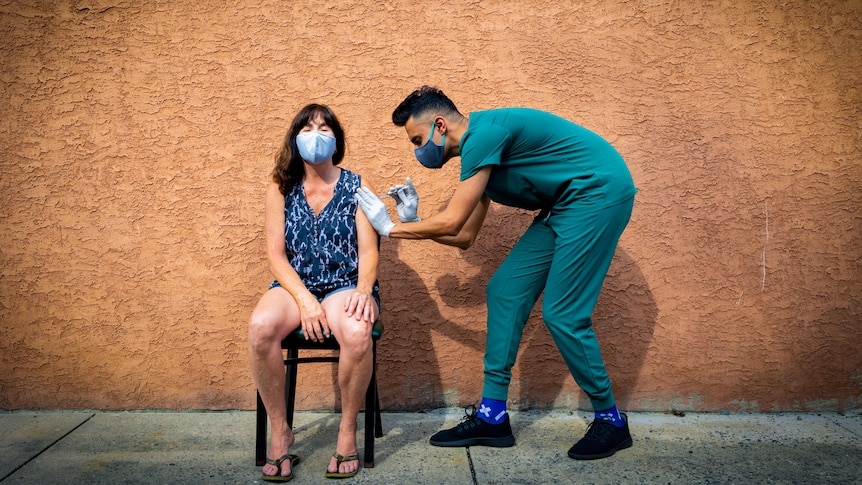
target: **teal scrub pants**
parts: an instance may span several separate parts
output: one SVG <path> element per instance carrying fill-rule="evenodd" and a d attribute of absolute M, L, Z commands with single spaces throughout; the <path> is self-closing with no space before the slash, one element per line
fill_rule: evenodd
<path fill-rule="evenodd" d="M 576 208 L 554 209 L 537 217 L 495 273 L 487 287 L 488 316 L 483 397 L 505 401 L 523 330 L 533 307 L 544 289 L 542 317 L 571 374 L 590 399 L 594 410 L 604 410 L 612 407 L 615 403 L 597 339 L 592 327 L 591 316 L 620 237 L 630 218 L 634 199 L 603 209 L 584 210 Z"/>

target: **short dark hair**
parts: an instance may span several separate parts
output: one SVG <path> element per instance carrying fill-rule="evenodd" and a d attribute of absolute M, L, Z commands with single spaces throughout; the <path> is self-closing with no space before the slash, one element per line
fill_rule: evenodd
<path fill-rule="evenodd" d="M 314 103 L 302 108 L 294 118 L 286 134 L 282 145 L 276 157 L 276 164 L 272 174 L 273 180 L 278 183 L 282 194 L 286 195 L 295 184 L 301 181 L 304 175 L 304 163 L 296 145 L 296 135 L 319 114 L 326 125 L 331 128 L 336 139 L 336 150 L 332 158 L 333 165 L 338 165 L 343 159 L 345 152 L 345 133 L 338 119 L 334 113 L 328 106 Z"/>
<path fill-rule="evenodd" d="M 411 117 L 420 117 L 430 112 L 441 113 L 459 113 L 454 103 L 438 88 L 424 85 L 413 92 L 402 101 L 400 105 L 393 111 L 392 118 L 393 123 L 397 126 L 403 127 Z"/>

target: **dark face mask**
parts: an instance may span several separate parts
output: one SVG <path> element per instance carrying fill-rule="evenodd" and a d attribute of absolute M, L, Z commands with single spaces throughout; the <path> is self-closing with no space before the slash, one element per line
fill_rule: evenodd
<path fill-rule="evenodd" d="M 445 134 L 442 136 L 441 145 L 437 145 L 433 140 L 434 125 L 432 123 L 432 126 L 429 138 L 425 144 L 414 150 L 416 158 L 425 168 L 438 169 L 442 167 L 444 163 L 444 154 Z"/>

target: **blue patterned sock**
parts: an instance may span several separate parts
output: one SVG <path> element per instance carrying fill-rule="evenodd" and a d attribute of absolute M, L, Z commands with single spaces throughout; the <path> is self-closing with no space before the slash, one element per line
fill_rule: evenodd
<path fill-rule="evenodd" d="M 625 423 L 619 412 L 619 410 L 615 404 L 612 408 L 602 411 L 595 411 L 595 419 L 602 419 L 607 421 L 611 423 L 617 427 L 623 427 Z"/>
<path fill-rule="evenodd" d="M 505 420 L 506 414 L 506 401 L 495 400 L 483 397 L 477 413 L 479 418 L 490 424 L 500 424 Z"/>

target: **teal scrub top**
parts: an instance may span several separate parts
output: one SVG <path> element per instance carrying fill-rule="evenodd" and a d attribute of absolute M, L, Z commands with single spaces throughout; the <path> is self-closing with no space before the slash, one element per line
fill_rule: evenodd
<path fill-rule="evenodd" d="M 525 108 L 506 108 L 470 113 L 468 128 L 460 141 L 461 181 L 468 179 L 487 166 L 493 167 L 485 192 L 491 200 L 504 205 L 531 210 L 545 209 L 588 208 L 601 209 L 626 201 L 637 192 L 628 168 L 619 153 L 606 141 L 598 135 L 567 120 L 546 112 Z"/>

